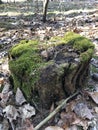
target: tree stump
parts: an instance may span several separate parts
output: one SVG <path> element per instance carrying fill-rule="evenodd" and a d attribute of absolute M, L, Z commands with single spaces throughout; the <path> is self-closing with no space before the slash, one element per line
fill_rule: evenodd
<path fill-rule="evenodd" d="M 50 107 L 51 103 L 62 99 L 71 94 L 78 88 L 82 88 L 87 82 L 87 78 L 89 74 L 89 64 L 93 54 L 94 50 L 94 46 L 92 42 L 86 38 L 81 36 L 78 34 L 72 32 L 68 32 L 62 37 L 55 37 L 50 39 L 49 44 L 42 44 L 37 41 L 23 41 L 19 44 L 12 48 L 9 52 L 9 67 L 11 71 L 14 82 L 14 87 L 16 90 L 18 86 L 23 91 L 27 98 L 31 98 L 30 97 L 37 92 L 42 103 L 45 107 Z"/>

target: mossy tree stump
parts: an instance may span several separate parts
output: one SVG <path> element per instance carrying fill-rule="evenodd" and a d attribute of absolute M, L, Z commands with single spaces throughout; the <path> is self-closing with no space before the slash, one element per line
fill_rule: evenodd
<path fill-rule="evenodd" d="M 91 41 L 86 38 L 81 36 L 78 34 L 71 32 L 67 32 L 64 37 L 55 37 L 50 39 L 49 44 L 44 44 L 40 43 L 37 41 L 22 41 L 17 45 L 12 48 L 9 52 L 9 66 L 14 82 L 14 89 L 16 90 L 17 87 L 20 87 L 22 91 L 23 91 L 27 98 L 29 98 L 37 92 L 38 92 L 39 96 L 39 98 L 45 106 L 50 106 L 52 102 L 59 100 L 66 97 L 68 95 L 72 94 L 77 88 L 82 87 L 87 83 L 87 77 L 89 73 L 89 63 L 94 51 L 94 46 Z"/>

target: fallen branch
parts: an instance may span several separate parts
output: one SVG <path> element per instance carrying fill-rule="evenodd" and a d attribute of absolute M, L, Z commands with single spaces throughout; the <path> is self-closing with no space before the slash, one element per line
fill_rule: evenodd
<path fill-rule="evenodd" d="M 74 93 L 74 94 L 70 96 L 61 103 L 52 113 L 50 113 L 48 117 L 47 117 L 34 128 L 34 130 L 39 130 L 39 128 L 40 128 L 47 122 L 55 115 L 57 114 L 55 113 L 58 113 L 61 108 L 65 105 L 66 105 L 67 101 L 69 100 L 78 94 L 80 92 L 78 92 Z"/>

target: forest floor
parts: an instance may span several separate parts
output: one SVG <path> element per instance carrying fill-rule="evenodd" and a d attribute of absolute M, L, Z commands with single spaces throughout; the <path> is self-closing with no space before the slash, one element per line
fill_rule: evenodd
<path fill-rule="evenodd" d="M 37 14 L 35 8 L 31 9 L 33 8 L 27 3 L 24 8 L 24 3 L 13 3 L 0 5 L 0 62 L 0 86 L 4 88 L 0 93 L 0 99 L 1 97 L 0 106 L 0 130 L 27 130 L 33 130 L 35 126 L 43 120 L 48 114 L 52 112 L 55 108 L 52 103 L 50 110 L 44 110 L 33 104 L 35 108 L 33 108 L 31 104 L 30 108 L 26 107 L 28 103 L 18 106 L 14 103 L 12 97 L 16 98 L 13 92 L 9 86 L 13 86 L 9 82 L 9 77 L 10 73 L 8 63 L 8 50 L 14 45 L 19 43 L 20 40 L 27 39 L 27 40 L 32 39 L 38 39 L 41 41 L 46 41 L 54 36 L 62 36 L 68 31 L 73 31 L 82 35 L 90 39 L 95 45 L 95 52 L 90 64 L 90 76 L 88 82 L 88 87 L 84 88 L 75 98 L 68 102 L 65 108 L 61 109 L 60 113 L 57 113 L 55 117 L 54 117 L 49 121 L 41 128 L 38 130 L 94 130 L 98 130 L 98 2 L 90 3 L 88 0 L 89 6 L 86 2 L 85 5 L 81 2 L 81 8 L 79 9 L 80 5 L 79 0 L 77 3 L 71 4 L 67 7 L 67 11 L 61 10 L 57 11 L 49 12 L 47 16 L 47 22 L 45 23 L 42 22 L 42 14 Z M 29 113 L 30 117 L 26 118 L 27 113 L 23 113 L 22 115 L 25 119 L 21 121 L 19 118 L 15 121 L 18 116 L 17 109 L 20 110 L 20 108 L 25 109 L 25 111 L 29 111 L 29 108 L 31 112 Z M 34 117 L 33 114 L 36 109 L 37 113 Z M 45 127 L 49 126 L 52 125 L 55 127 L 49 127 L 45 129 Z M 73 10 L 70 9 L 72 5 Z M 38 13 L 41 9 L 39 7 Z M 31 12 L 33 9 L 33 13 Z M 14 112 L 12 112 L 13 110 L 14 108 Z M 50 6 L 51 8 L 51 3 Z"/>

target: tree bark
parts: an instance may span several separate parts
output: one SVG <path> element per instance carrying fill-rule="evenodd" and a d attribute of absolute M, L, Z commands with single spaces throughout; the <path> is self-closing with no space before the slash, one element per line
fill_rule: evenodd
<path fill-rule="evenodd" d="M 46 20 L 47 11 L 49 0 L 44 0 L 43 3 L 43 21 L 45 24 Z"/>

